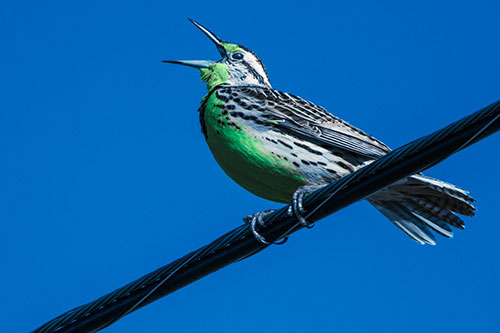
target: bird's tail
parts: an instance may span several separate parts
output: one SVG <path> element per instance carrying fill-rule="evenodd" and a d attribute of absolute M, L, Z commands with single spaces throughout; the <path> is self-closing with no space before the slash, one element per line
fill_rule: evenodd
<path fill-rule="evenodd" d="M 469 196 L 467 191 L 445 182 L 418 174 L 411 176 L 380 191 L 369 197 L 368 201 L 392 222 L 418 243 L 435 245 L 435 241 L 431 230 L 449 238 L 453 237 L 451 226 L 461 229 L 465 227 L 464 222 L 455 214 L 460 214 L 468 216 L 474 216 L 475 208 L 472 203 L 476 200 Z"/>

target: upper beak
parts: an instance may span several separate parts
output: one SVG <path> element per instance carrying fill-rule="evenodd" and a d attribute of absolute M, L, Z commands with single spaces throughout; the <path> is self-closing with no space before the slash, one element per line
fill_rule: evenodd
<path fill-rule="evenodd" d="M 200 24 L 191 19 L 188 20 L 192 23 L 204 33 L 216 46 L 218 50 L 222 57 L 225 57 L 227 54 L 225 49 L 223 45 L 223 41 L 213 33 L 206 28 L 204 27 Z"/>
<path fill-rule="evenodd" d="M 219 38 L 216 35 L 200 24 L 191 19 L 189 19 L 192 23 L 204 33 L 216 46 L 218 50 L 222 57 L 225 57 L 227 54 L 225 49 L 223 45 L 223 41 Z M 197 68 L 208 68 L 214 61 L 200 60 L 164 60 L 161 62 L 168 63 L 178 64 Z"/>

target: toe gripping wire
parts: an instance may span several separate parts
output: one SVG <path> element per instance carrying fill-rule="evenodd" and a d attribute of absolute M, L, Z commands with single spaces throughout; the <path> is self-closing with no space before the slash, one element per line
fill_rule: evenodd
<path fill-rule="evenodd" d="M 244 222 L 249 225 L 250 230 L 254 237 L 260 242 L 266 245 L 281 245 L 285 243 L 288 239 L 288 235 L 281 235 L 277 240 L 271 241 L 267 241 L 265 237 L 260 234 L 257 230 L 257 225 L 260 227 L 265 227 L 266 225 L 265 220 L 264 222 L 264 217 L 271 214 L 277 210 L 272 209 L 250 215 L 244 218 Z"/>

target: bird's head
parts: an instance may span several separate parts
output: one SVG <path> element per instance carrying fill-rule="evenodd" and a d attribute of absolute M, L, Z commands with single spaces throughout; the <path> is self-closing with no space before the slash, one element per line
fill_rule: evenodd
<path fill-rule="evenodd" d="M 163 62 L 183 65 L 198 68 L 200 71 L 202 81 L 206 82 L 208 90 L 222 84 L 227 85 L 254 85 L 271 87 L 267 73 L 262 63 L 255 53 L 248 49 L 240 45 L 223 41 L 203 26 L 190 19 L 191 22 L 197 27 L 216 45 L 217 49 L 222 57 L 219 61 L 197 60 L 164 60 Z"/>

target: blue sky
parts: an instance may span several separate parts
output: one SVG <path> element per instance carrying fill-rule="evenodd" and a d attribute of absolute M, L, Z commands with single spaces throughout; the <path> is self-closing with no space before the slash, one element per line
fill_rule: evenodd
<path fill-rule="evenodd" d="M 163 59 L 218 59 L 215 47 L 185 18 L 192 17 L 226 40 L 240 43 L 256 51 L 266 65 L 274 87 L 309 99 L 394 147 L 434 131 L 500 98 L 499 1 L 424 1 L 408 3 L 399 1 L 317 2 L 250 2 L 84 1 L 20 1 L 1 4 L 0 17 L 1 51 L 0 146 L 0 254 L 2 294 L 0 330 L 6 332 L 28 331 L 71 308 L 93 300 L 205 244 L 241 223 L 241 218 L 250 213 L 280 206 L 256 197 L 239 187 L 218 167 L 200 133 L 197 108 L 205 92 L 196 70 L 159 62 Z M 285 246 L 276 246 L 249 259 L 226 268 L 132 314 L 106 330 L 110 332 L 186 331 L 191 332 L 317 331 L 322 332 L 500 332 L 500 253 L 498 208 L 500 135 L 497 134 L 459 153 L 425 173 L 467 188 L 477 200 L 478 214 L 451 240 L 439 237 L 437 247 L 416 245 L 366 202 L 357 203 L 320 222 L 316 228 L 296 233 Z"/>

